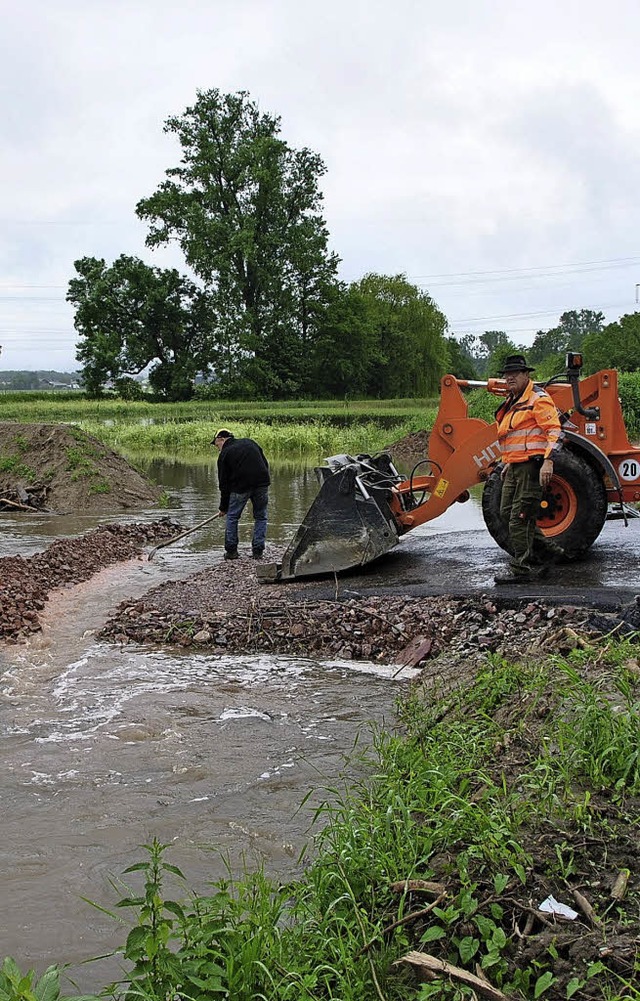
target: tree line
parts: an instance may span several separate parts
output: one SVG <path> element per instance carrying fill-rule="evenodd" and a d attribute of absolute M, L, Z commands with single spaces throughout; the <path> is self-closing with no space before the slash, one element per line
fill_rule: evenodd
<path fill-rule="evenodd" d="M 494 376 L 499 372 L 507 355 L 515 353 L 524 353 L 531 365 L 535 366 L 536 378 L 542 381 L 564 372 L 566 368 L 566 355 L 569 350 L 582 353 L 584 362 L 583 373 L 590 374 L 604 368 L 615 368 L 622 372 L 640 371 L 640 313 L 626 314 L 616 321 L 606 324 L 603 312 L 587 309 L 565 311 L 560 317 L 558 324 L 551 329 L 538 331 L 530 347 L 514 343 L 504 331 L 488 331 L 480 335 L 468 335 L 448 339 L 452 369 L 459 378 L 482 379 Z"/>
<path fill-rule="evenodd" d="M 53 370 L 5 370 L 0 372 L 0 389 L 13 391 L 36 390 L 67 390 L 80 389 L 78 374 L 61 372 Z"/>
<path fill-rule="evenodd" d="M 400 276 L 367 275 L 351 285 L 337 280 L 338 256 L 329 249 L 319 181 L 326 168 L 318 155 L 307 149 L 293 150 L 280 136 L 280 119 L 261 112 L 246 92 L 225 95 L 216 90 L 200 93 L 193 107 L 167 121 L 164 130 L 177 136 L 182 154 L 179 166 L 171 167 L 155 192 L 137 203 L 136 214 L 149 225 L 146 243 L 151 248 L 178 243 L 190 274 L 150 266 L 138 258 L 122 255 L 111 264 L 90 256 L 77 261 L 66 298 L 74 305 L 79 344 L 77 354 L 88 393 L 98 395 L 108 383 L 125 395 L 140 392 L 134 377 L 146 371 L 153 391 L 168 399 L 186 399 L 192 394 L 195 376 L 205 377 L 211 393 L 222 397 L 278 399 L 312 395 L 421 396 L 434 391 L 448 358 L 445 341 L 446 319 L 429 296 Z"/>
<path fill-rule="evenodd" d="M 503 331 L 457 337 L 448 336 L 447 320 L 430 296 L 401 275 L 369 274 L 350 284 L 337 279 L 338 255 L 330 249 L 319 184 L 326 167 L 319 156 L 308 149 L 294 149 L 282 139 L 280 118 L 262 112 L 246 91 L 231 95 L 209 89 L 179 116 L 170 117 L 163 128 L 177 139 L 181 153 L 179 164 L 169 168 L 155 192 L 137 202 L 136 216 L 148 225 L 146 244 L 150 249 L 174 244 L 180 248 L 189 274 L 151 266 L 137 257 L 121 255 L 112 263 L 91 256 L 78 260 L 67 293 L 79 338 L 77 354 L 85 390 L 98 397 L 107 386 L 132 399 L 142 392 L 138 376 L 145 374 L 155 395 L 170 400 L 190 399 L 199 380 L 199 393 L 222 398 L 279 399 L 313 397 L 422 397 L 434 393 L 445 370 L 467 379 L 494 373 L 505 355 L 518 350 Z M 599 361 L 608 346 L 601 315 L 586 310 L 562 316 L 558 329 L 538 334 L 530 356 L 553 368 L 569 337 L 572 347 Z M 639 339 L 629 317 L 619 321 L 629 345 Z"/>

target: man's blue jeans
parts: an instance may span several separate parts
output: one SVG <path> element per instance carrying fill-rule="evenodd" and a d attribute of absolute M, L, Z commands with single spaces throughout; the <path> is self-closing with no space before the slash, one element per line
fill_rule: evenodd
<path fill-rule="evenodd" d="M 250 491 L 238 493 L 232 492 L 230 496 L 229 505 L 226 518 L 225 535 L 225 551 L 231 551 L 236 550 L 238 545 L 238 522 L 247 503 L 251 499 L 254 524 L 251 549 L 255 552 L 261 552 L 265 546 L 267 527 L 268 487 L 261 487 Z"/>

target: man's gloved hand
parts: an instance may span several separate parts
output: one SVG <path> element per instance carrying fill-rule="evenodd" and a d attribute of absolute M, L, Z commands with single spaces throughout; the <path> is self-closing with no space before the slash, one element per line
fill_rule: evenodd
<path fill-rule="evenodd" d="M 549 486 L 553 473 L 553 462 L 549 459 L 545 459 L 540 468 L 539 480 L 542 488 L 545 489 Z"/>

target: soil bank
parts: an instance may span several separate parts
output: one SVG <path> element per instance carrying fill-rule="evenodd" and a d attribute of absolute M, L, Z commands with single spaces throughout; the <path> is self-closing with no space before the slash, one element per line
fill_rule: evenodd
<path fill-rule="evenodd" d="M 99 441 L 73 425 L 32 423 L 0 422 L 0 505 L 13 510 L 45 509 L 61 514 L 79 511 L 92 512 L 117 512 L 150 506 L 159 500 L 161 489 L 132 468 L 126 460 Z"/>

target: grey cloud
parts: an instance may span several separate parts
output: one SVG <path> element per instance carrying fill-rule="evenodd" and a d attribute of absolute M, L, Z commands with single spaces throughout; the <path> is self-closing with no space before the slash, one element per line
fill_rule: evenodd
<path fill-rule="evenodd" d="M 5 13 L 0 41 L 0 157 L 4 182 L 0 190 L 0 284 L 67 284 L 76 258 L 88 254 L 111 260 L 124 251 L 163 264 L 163 256 L 144 249 L 145 230 L 133 215 L 137 199 L 152 192 L 180 151 L 162 131 L 163 121 L 192 103 L 197 89 L 248 90 L 263 108 L 281 116 L 286 140 L 318 151 L 326 160 L 326 214 L 333 246 L 343 259 L 342 274 L 353 279 L 370 270 L 405 273 L 426 285 L 451 318 L 488 317 L 484 325 L 495 328 L 494 316 L 624 302 L 635 273 L 602 271 L 589 280 L 572 277 L 482 283 L 477 277 L 448 286 L 428 277 L 449 272 L 480 272 L 633 256 L 637 242 L 637 133 L 640 128 L 640 97 L 635 67 L 640 10 L 629 0 L 606 6 L 591 0 L 541 0 L 534 6 L 499 0 L 491 4 L 460 0 L 438 5 L 411 0 L 326 0 L 320 5 L 291 0 L 203 0 L 88 3 L 84 0 L 32 0 Z M 5 305 L 0 289 L 0 344 L 9 325 L 22 327 L 42 354 L 42 314 L 28 303 Z M 58 359 L 66 338 L 69 367 L 75 367 L 73 319 L 62 301 L 49 318 Z M 512 329 L 534 329 L 546 323 L 523 316 L 510 322 Z M 36 353 L 26 347 L 19 356 L 27 366 Z M 2 367 L 20 367 L 2 353 Z"/>

